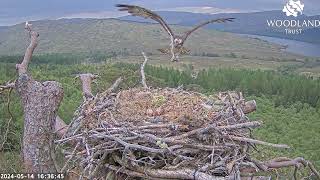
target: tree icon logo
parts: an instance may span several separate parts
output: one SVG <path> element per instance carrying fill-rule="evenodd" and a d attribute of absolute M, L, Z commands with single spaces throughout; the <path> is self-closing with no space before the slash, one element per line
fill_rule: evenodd
<path fill-rule="evenodd" d="M 284 12 L 285 12 L 287 16 L 292 16 L 296 17 L 299 15 L 297 14 L 302 14 L 304 8 L 304 4 L 302 4 L 300 0 L 297 1 L 293 0 L 289 0 L 289 2 L 284 6 L 283 11 Z"/>

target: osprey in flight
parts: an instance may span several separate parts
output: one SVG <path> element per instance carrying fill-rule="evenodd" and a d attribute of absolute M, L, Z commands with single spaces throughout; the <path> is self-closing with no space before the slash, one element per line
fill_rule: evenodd
<path fill-rule="evenodd" d="M 118 7 L 120 11 L 126 11 L 132 15 L 134 16 L 138 16 L 146 18 L 149 18 L 154 20 L 161 24 L 162 26 L 169 35 L 171 40 L 170 47 L 169 49 L 160 49 L 159 51 L 166 54 L 171 53 L 172 55 L 171 61 L 178 61 L 179 59 L 179 55 L 182 54 L 187 54 L 191 51 L 183 47 L 184 44 L 187 39 L 191 33 L 195 31 L 201 27 L 211 23 L 219 23 L 232 22 L 234 18 L 223 18 L 210 20 L 202 23 L 190 30 L 184 33 L 182 36 L 176 35 L 173 32 L 166 22 L 157 14 L 152 11 L 138 6 L 130 5 L 119 4 L 115 6 Z"/>

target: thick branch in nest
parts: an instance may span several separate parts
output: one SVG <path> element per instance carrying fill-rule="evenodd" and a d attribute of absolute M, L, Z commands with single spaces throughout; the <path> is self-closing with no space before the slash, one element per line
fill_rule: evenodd
<path fill-rule="evenodd" d="M 136 164 L 137 165 L 132 166 L 126 163 L 120 158 L 116 156 L 113 156 L 114 160 L 119 163 L 122 167 L 123 168 L 125 168 L 133 170 L 139 173 L 133 173 L 132 174 L 130 170 L 121 171 L 124 173 L 128 172 L 131 174 L 126 174 L 131 176 L 132 177 L 142 177 L 139 175 L 143 174 L 149 179 L 175 179 L 196 180 L 213 180 L 211 179 L 222 180 L 226 178 L 222 177 L 219 177 L 211 175 L 201 172 L 197 169 L 193 169 L 185 168 L 173 170 L 156 169 L 152 169 L 147 167 L 140 167 L 140 166 Z"/>
<path fill-rule="evenodd" d="M 132 171 L 122 167 L 118 167 L 111 165 L 106 165 L 105 167 L 114 171 L 117 173 L 122 173 L 127 175 L 131 177 L 137 177 L 151 179 L 175 179 L 196 180 L 223 180 L 226 178 L 222 177 L 213 176 L 200 172 L 196 171 L 198 170 L 186 169 L 181 169 L 173 171 L 164 170 L 156 169 L 145 169 L 141 172 Z"/>
<path fill-rule="evenodd" d="M 105 91 L 99 95 L 99 97 L 103 97 L 106 96 L 111 93 L 115 91 L 116 91 L 116 90 L 119 86 L 122 81 L 123 81 L 122 77 L 120 77 L 113 83 L 114 84 Z"/>
<path fill-rule="evenodd" d="M 245 128 L 252 128 L 260 126 L 263 123 L 256 121 L 252 122 L 248 122 L 239 124 L 224 126 L 222 126 L 210 125 L 206 127 L 193 130 L 188 132 L 181 135 L 168 138 L 165 138 L 164 141 L 168 141 L 169 140 L 173 141 L 186 138 L 193 135 L 198 134 L 202 134 L 210 131 L 211 130 L 219 131 L 220 130 L 229 130 Z"/>
<path fill-rule="evenodd" d="M 261 145 L 270 146 L 276 148 L 282 148 L 286 149 L 291 148 L 287 145 L 283 144 L 275 144 L 262 141 L 248 138 L 242 137 L 232 136 L 228 136 L 225 138 L 229 138 L 235 141 L 247 142 L 248 143 L 257 144 Z"/>
<path fill-rule="evenodd" d="M 296 174 L 296 170 L 301 167 L 302 164 L 305 167 L 309 167 L 310 171 L 318 178 L 316 179 L 320 179 L 320 174 L 315 168 L 311 162 L 307 161 L 303 158 L 299 157 L 294 159 L 292 159 L 285 157 L 279 157 L 265 162 L 261 162 L 256 160 L 251 160 L 260 170 L 265 171 L 269 171 L 273 169 L 277 169 L 287 167 L 295 167 L 294 178 L 297 179 Z"/>

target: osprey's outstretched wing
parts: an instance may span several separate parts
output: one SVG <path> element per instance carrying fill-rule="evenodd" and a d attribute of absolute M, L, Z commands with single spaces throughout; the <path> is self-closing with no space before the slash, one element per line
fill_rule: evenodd
<path fill-rule="evenodd" d="M 163 27 L 168 33 L 173 39 L 174 34 L 170 27 L 168 25 L 159 15 L 155 13 L 150 10 L 137 6 L 132 5 L 118 4 L 115 6 L 121 8 L 118 10 L 122 11 L 126 11 L 132 15 L 134 16 L 138 16 L 146 18 L 149 18 L 154 20 L 160 23 Z"/>
<path fill-rule="evenodd" d="M 184 40 L 186 40 L 191 33 L 192 33 L 201 27 L 211 23 L 221 23 L 230 22 L 234 22 L 232 21 L 236 18 L 218 18 L 220 19 L 215 19 L 207 21 L 202 23 L 190 30 L 186 32 L 185 33 L 183 37 Z"/>

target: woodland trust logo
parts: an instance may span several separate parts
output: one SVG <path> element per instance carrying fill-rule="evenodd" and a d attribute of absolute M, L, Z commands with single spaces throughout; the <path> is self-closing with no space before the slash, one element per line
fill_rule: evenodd
<path fill-rule="evenodd" d="M 302 4 L 300 0 L 298 1 L 290 0 L 284 7 L 282 11 L 288 16 L 292 16 L 297 17 L 299 13 L 302 14 L 304 8 L 304 4 Z"/>
<path fill-rule="evenodd" d="M 288 0 L 288 1 L 284 6 L 282 12 L 285 13 L 288 18 L 290 17 L 290 19 L 279 19 L 267 20 L 267 23 L 269 27 L 271 27 L 279 29 L 284 29 L 284 32 L 289 35 L 297 35 L 302 34 L 304 29 L 313 28 L 319 28 L 320 26 L 320 20 L 313 19 L 301 19 L 303 18 L 296 19 L 303 14 L 303 9 L 304 11 L 305 5 L 299 0 Z M 305 17 L 307 18 L 307 16 L 303 16 Z"/>

